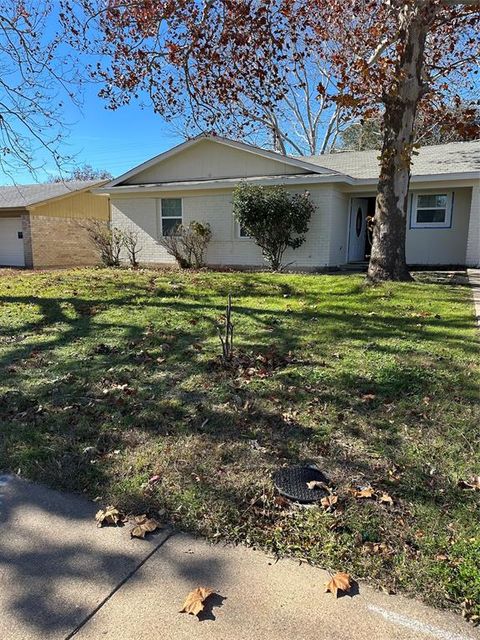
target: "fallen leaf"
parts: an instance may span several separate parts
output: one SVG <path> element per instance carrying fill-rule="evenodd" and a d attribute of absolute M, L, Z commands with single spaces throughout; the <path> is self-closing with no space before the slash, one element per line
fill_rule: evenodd
<path fill-rule="evenodd" d="M 362 499 L 368 499 L 374 497 L 375 492 L 371 486 L 366 487 L 353 487 L 348 490 L 355 498 Z"/>
<path fill-rule="evenodd" d="M 124 522 L 124 515 L 117 509 L 113 506 L 109 505 L 103 510 L 97 511 L 95 518 L 98 527 L 106 526 L 117 525 Z"/>
<path fill-rule="evenodd" d="M 392 552 L 386 543 L 365 542 L 363 546 L 364 552 L 370 555 L 388 555 Z"/>
<path fill-rule="evenodd" d="M 386 585 L 381 585 L 380 588 L 386 595 L 395 595 L 396 591 L 391 587 L 385 586 Z"/>
<path fill-rule="evenodd" d="M 389 494 L 383 491 L 379 498 L 379 502 L 382 503 L 386 504 L 393 505 L 393 500 Z"/>
<path fill-rule="evenodd" d="M 338 496 L 333 494 L 323 497 L 320 502 L 322 506 L 326 509 L 328 509 L 334 506 L 338 501 Z"/>
<path fill-rule="evenodd" d="M 371 393 L 367 393 L 367 394 L 362 395 L 361 400 L 364 402 L 369 402 L 373 401 L 376 397 L 376 395 Z"/>
<path fill-rule="evenodd" d="M 290 506 L 291 506 L 291 504 L 289 500 L 288 500 L 282 496 L 275 496 L 274 500 L 274 504 L 279 507 L 282 508 L 286 508 Z"/>
<path fill-rule="evenodd" d="M 148 533 L 153 532 L 162 526 L 153 518 L 149 518 L 145 515 L 144 515 L 134 517 L 135 525 L 130 532 L 131 537 L 140 538 L 144 539 L 147 532 Z"/>
<path fill-rule="evenodd" d="M 471 623 L 476 627 L 480 621 L 480 615 L 475 614 L 474 611 L 476 602 L 472 599 L 466 599 L 462 604 L 462 615 L 467 621 Z"/>
<path fill-rule="evenodd" d="M 480 492 L 480 475 L 476 476 L 474 476 L 468 481 L 463 480 L 459 480 L 458 485 L 458 486 L 462 488 L 474 490 L 479 490 Z"/>
<path fill-rule="evenodd" d="M 328 491 L 328 488 L 326 484 L 320 481 L 317 480 L 313 480 L 306 483 L 306 484 L 309 490 L 320 489 L 324 489 Z"/>
<path fill-rule="evenodd" d="M 337 572 L 325 585 L 325 592 L 329 592 L 333 593 L 338 598 L 338 591 L 346 592 L 347 594 L 351 587 L 351 579 L 349 574 L 341 572 Z"/>
<path fill-rule="evenodd" d="M 204 587 L 198 587 L 190 592 L 187 597 L 180 612 L 181 613 L 185 612 L 194 615 L 198 615 L 204 608 L 205 600 L 215 592 L 212 589 Z"/>

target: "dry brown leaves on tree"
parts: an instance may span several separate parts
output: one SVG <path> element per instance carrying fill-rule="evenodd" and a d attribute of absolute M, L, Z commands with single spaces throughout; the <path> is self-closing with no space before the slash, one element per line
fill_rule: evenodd
<path fill-rule="evenodd" d="M 329 592 L 333 593 L 338 598 L 338 591 L 348 593 L 352 586 L 351 579 L 350 575 L 346 573 L 341 572 L 337 572 L 325 585 L 325 592 Z"/>
<path fill-rule="evenodd" d="M 145 538 L 146 533 L 151 533 L 162 527 L 154 518 L 149 518 L 145 515 L 141 515 L 134 518 L 135 525 L 132 529 L 130 533 L 131 537 L 140 538 Z"/>
<path fill-rule="evenodd" d="M 207 598 L 215 592 L 212 589 L 204 587 L 198 587 L 190 592 L 187 597 L 180 612 L 181 613 L 187 613 L 198 616 L 202 612 L 204 608 L 204 604 Z"/>
<path fill-rule="evenodd" d="M 111 505 L 105 508 L 105 509 L 97 511 L 95 518 L 98 527 L 107 526 L 117 526 L 124 523 L 126 517 L 117 509 Z"/>

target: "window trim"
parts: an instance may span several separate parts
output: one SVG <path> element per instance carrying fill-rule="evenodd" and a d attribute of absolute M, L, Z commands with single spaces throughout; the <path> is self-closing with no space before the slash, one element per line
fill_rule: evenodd
<path fill-rule="evenodd" d="M 416 192 L 411 194 L 410 213 L 410 229 L 451 229 L 452 227 L 454 196 L 454 192 L 443 190 L 445 191 L 440 191 Z M 445 209 L 445 220 L 443 223 L 435 222 L 417 222 L 418 204 L 418 198 L 422 196 L 436 196 L 438 195 L 446 195 L 447 199 Z M 420 207 L 420 210 L 430 208 L 428 209 L 435 208 L 441 209 L 443 207 Z"/>
<path fill-rule="evenodd" d="M 180 220 L 180 224 L 183 225 L 183 197 L 166 197 L 158 199 L 159 207 L 159 237 L 168 237 L 163 234 L 163 220 Z M 180 200 L 180 205 L 181 211 L 180 216 L 163 216 L 163 200 Z"/>

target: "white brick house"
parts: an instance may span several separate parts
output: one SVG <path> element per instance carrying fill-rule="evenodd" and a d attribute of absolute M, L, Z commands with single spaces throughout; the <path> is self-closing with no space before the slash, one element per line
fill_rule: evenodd
<path fill-rule="evenodd" d="M 308 190 L 316 206 L 305 244 L 284 257 L 297 268 L 316 270 L 364 260 L 369 252 L 365 218 L 373 210 L 378 170 L 378 151 L 340 153 L 303 158 L 294 158 L 215 136 L 200 135 L 146 162 L 107 184 L 97 192 L 110 195 L 112 226 L 137 230 L 141 247 L 140 262 L 150 264 L 170 264 L 172 260 L 159 243 L 162 234 L 179 221 L 185 224 L 193 220 L 210 223 L 213 234 L 207 257 L 208 265 L 259 266 L 264 265 L 260 250 L 251 239 L 242 236 L 232 214 L 232 190 L 241 180 L 260 185 L 282 185 L 295 192 Z M 414 159 L 407 222 L 407 262 L 417 265 L 478 265 L 480 261 L 480 141 L 424 147 Z"/>

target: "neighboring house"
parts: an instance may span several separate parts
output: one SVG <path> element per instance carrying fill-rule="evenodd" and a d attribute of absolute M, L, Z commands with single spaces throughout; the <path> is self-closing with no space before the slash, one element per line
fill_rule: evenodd
<path fill-rule="evenodd" d="M 255 185 L 283 185 L 291 191 L 309 191 L 316 207 L 305 242 L 299 249 L 286 253 L 285 261 L 300 269 L 324 269 L 364 260 L 369 252 L 365 217 L 373 212 L 378 171 L 378 151 L 344 153 L 298 158 L 291 157 L 215 136 L 200 135 L 142 164 L 102 187 L 96 192 L 111 195 L 111 223 L 118 228 L 137 230 L 141 249 L 140 262 L 150 264 L 168 264 L 173 260 L 159 243 L 160 238 L 179 222 L 187 224 L 193 220 L 210 223 L 213 234 L 206 261 L 211 265 L 259 266 L 264 264 L 260 250 L 250 238 L 244 237 L 232 214 L 232 189 L 242 180 Z M 407 261 L 414 265 L 477 265 L 480 261 L 480 141 L 424 147 L 414 159 L 407 219 Z"/>
<path fill-rule="evenodd" d="M 99 263 L 98 253 L 90 241 L 85 226 L 89 220 L 99 220 L 107 223 L 109 219 L 109 202 L 106 196 L 92 193 L 92 189 L 105 184 L 105 180 L 101 181 L 90 181 L 8 186 L 0 188 L 0 265 L 41 268 L 46 267 L 83 266 Z"/>

